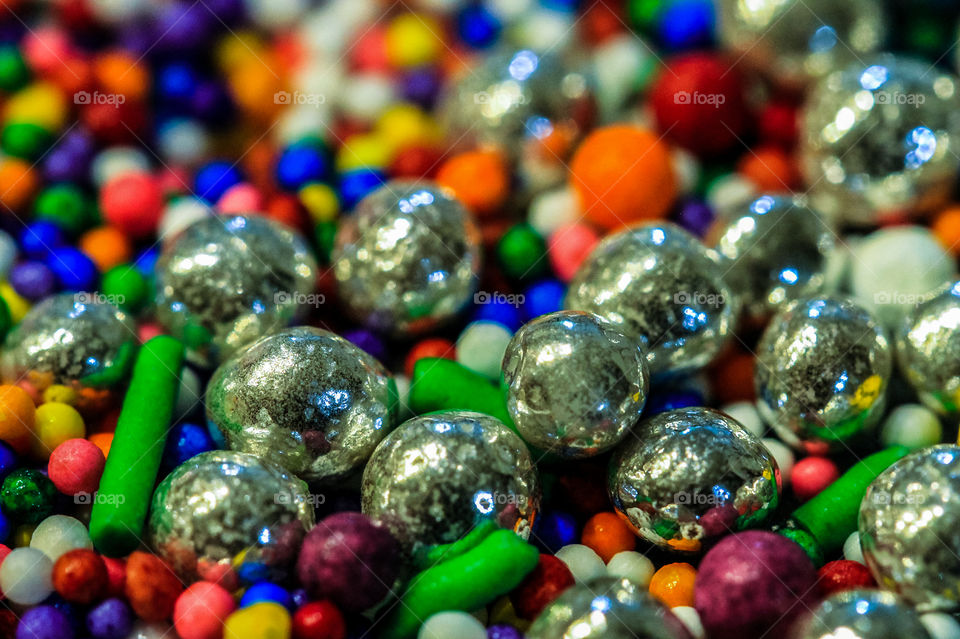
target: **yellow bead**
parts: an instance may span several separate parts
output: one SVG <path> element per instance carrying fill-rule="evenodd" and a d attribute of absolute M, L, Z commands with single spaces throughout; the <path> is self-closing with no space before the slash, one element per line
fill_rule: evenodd
<path fill-rule="evenodd" d="M 386 49 L 388 60 L 397 67 L 412 67 L 431 63 L 437 59 L 443 46 L 442 36 L 443 32 L 441 25 L 434 19 L 425 15 L 413 13 L 405 13 L 392 20 L 387 29 L 386 36 Z"/>
<path fill-rule="evenodd" d="M 17 548 L 29 546 L 34 531 L 36 527 L 35 525 L 30 525 L 24 524 L 17 527 L 14 532 L 12 540 L 12 546 Z"/>
<path fill-rule="evenodd" d="M 0 283 L 0 295 L 7 304 L 11 314 L 12 323 L 16 324 L 19 323 L 30 309 L 31 305 L 29 301 L 19 295 L 7 281 Z"/>
<path fill-rule="evenodd" d="M 39 82 L 26 87 L 11 97 L 5 105 L 4 120 L 8 123 L 30 123 L 38 125 L 52 133 L 59 131 L 63 128 L 67 115 L 67 105 L 62 91 L 55 85 L 45 82 Z"/>
<path fill-rule="evenodd" d="M 68 404 L 57 402 L 48 402 L 39 406 L 36 411 L 34 428 L 36 437 L 31 442 L 32 451 L 37 458 L 48 459 L 52 451 L 63 442 L 72 439 L 85 437 L 85 429 L 83 420 L 78 411 Z"/>
<path fill-rule="evenodd" d="M 223 634 L 223 639 L 288 639 L 291 631 L 291 620 L 287 611 L 282 605 L 271 602 L 261 602 L 249 606 L 233 613 L 224 621 Z"/>
<path fill-rule="evenodd" d="M 57 402 L 70 405 L 75 405 L 77 398 L 77 393 L 73 388 L 64 385 L 56 384 L 47 388 L 43 393 L 43 402 Z"/>
<path fill-rule="evenodd" d="M 248 63 L 253 62 L 264 53 L 265 48 L 262 39 L 256 33 L 249 31 L 239 31 L 223 37 L 216 46 L 215 57 L 220 68 L 229 73 Z"/>
<path fill-rule="evenodd" d="M 488 625 L 503 624 L 511 625 L 524 632 L 529 627 L 530 621 L 523 620 L 517 614 L 509 598 L 505 596 L 497 600 L 489 606 L 488 615 Z"/>
<path fill-rule="evenodd" d="M 340 207 L 336 192 L 328 185 L 321 183 L 314 183 L 307 185 L 300 189 L 299 196 L 301 202 L 315 223 L 334 221 L 338 215 Z"/>
<path fill-rule="evenodd" d="M 439 128 L 435 121 L 414 104 L 401 103 L 387 108 L 381 115 L 376 124 L 376 132 L 390 143 L 393 148 L 397 149 L 416 144 L 423 144 L 436 143 L 441 139 Z"/>
<path fill-rule="evenodd" d="M 336 167 L 338 171 L 343 172 L 358 168 L 381 168 L 388 165 L 392 157 L 394 150 L 387 140 L 375 134 L 358 134 L 349 137 L 338 151 L 336 158 Z"/>

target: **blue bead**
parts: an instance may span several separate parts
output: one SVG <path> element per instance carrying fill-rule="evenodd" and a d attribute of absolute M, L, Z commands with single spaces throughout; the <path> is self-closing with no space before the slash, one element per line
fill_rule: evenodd
<path fill-rule="evenodd" d="M 134 261 L 134 267 L 146 278 L 153 278 L 156 264 L 159 257 L 159 247 L 150 247 L 139 254 Z"/>
<path fill-rule="evenodd" d="M 5 543 L 8 539 L 11 531 L 11 527 L 10 522 L 5 514 L 0 510 L 0 543 Z"/>
<path fill-rule="evenodd" d="M 227 161 L 214 161 L 200 168 L 195 175 L 194 192 L 200 197 L 209 203 L 214 203 L 231 187 L 244 180 L 240 170 Z"/>
<path fill-rule="evenodd" d="M 206 427 L 188 422 L 184 422 L 173 427 L 168 436 L 163 457 L 163 466 L 168 469 L 172 469 L 191 458 L 201 453 L 215 449 L 216 445 Z"/>
<path fill-rule="evenodd" d="M 579 8 L 581 4 L 580 0 L 540 0 L 540 5 L 547 9 L 560 12 L 571 13 L 575 13 Z"/>
<path fill-rule="evenodd" d="M 196 72 L 190 65 L 178 62 L 167 65 L 160 69 L 156 76 L 156 86 L 160 99 L 182 104 L 186 104 L 192 97 L 197 88 L 198 80 Z"/>
<path fill-rule="evenodd" d="M 41 259 L 65 245 L 65 239 L 62 231 L 56 224 L 46 221 L 38 221 L 30 224 L 19 234 L 18 243 L 22 251 L 30 258 Z"/>
<path fill-rule="evenodd" d="M 266 581 L 262 581 L 251 586 L 246 590 L 239 603 L 240 608 L 247 607 L 256 603 L 265 602 L 274 602 L 284 606 L 292 611 L 294 603 L 292 596 L 287 590 L 276 584 Z"/>
<path fill-rule="evenodd" d="M 386 182 L 385 175 L 379 170 L 367 168 L 359 168 L 344 173 L 340 176 L 338 187 L 340 200 L 345 210 L 350 210 L 365 196 Z"/>
<path fill-rule="evenodd" d="M 270 569 L 265 564 L 256 562 L 243 562 L 237 570 L 237 574 L 240 580 L 247 583 L 255 583 L 263 581 L 269 578 Z"/>
<path fill-rule="evenodd" d="M 685 50 L 704 47 L 710 45 L 713 39 L 715 20 L 713 1 L 709 0 L 673 0 L 665 3 L 659 11 L 655 27 L 660 40 L 666 48 L 673 50 Z"/>
<path fill-rule="evenodd" d="M 472 5 L 464 8 L 457 17 L 457 23 L 458 33 L 462 41 L 472 48 L 481 49 L 488 47 L 496 42 L 501 32 L 501 25 L 498 19 L 482 5 Z"/>
<path fill-rule="evenodd" d="M 503 299 L 498 296 L 482 303 L 474 303 L 472 321 L 485 320 L 497 322 L 508 328 L 512 333 L 519 329 L 523 322 L 518 304 L 507 301 L 514 298 Z M 475 295 L 475 302 L 478 298 Z"/>
<path fill-rule="evenodd" d="M 578 534 L 578 528 L 575 518 L 566 512 L 558 511 L 550 511 L 540 518 L 534 532 L 534 537 L 539 545 L 548 552 L 553 553 L 562 547 L 576 542 Z"/>
<path fill-rule="evenodd" d="M 704 398 L 697 392 L 690 390 L 665 390 L 661 392 L 654 389 L 644 408 L 643 415 L 644 418 L 665 412 L 689 407 L 704 406 Z"/>
<path fill-rule="evenodd" d="M 312 143 L 299 143 L 289 147 L 281 154 L 276 166 L 276 174 L 277 180 L 281 187 L 289 191 L 294 191 L 298 190 L 308 183 L 322 181 L 328 176 L 330 169 L 330 162 L 322 146 Z"/>
<path fill-rule="evenodd" d="M 566 291 L 565 285 L 558 280 L 550 279 L 537 282 L 526 289 L 524 296 L 524 302 L 522 307 L 524 319 L 528 321 L 537 317 L 560 310 L 563 305 L 563 301 Z"/>
<path fill-rule="evenodd" d="M 17 456 L 11 447 L 4 442 L 0 442 L 0 481 L 16 468 L 18 460 Z"/>
<path fill-rule="evenodd" d="M 79 250 L 71 247 L 64 247 L 48 257 L 45 263 L 53 272 L 60 284 L 61 288 L 70 291 L 90 291 L 95 290 L 99 277 L 96 265 L 83 253 Z"/>

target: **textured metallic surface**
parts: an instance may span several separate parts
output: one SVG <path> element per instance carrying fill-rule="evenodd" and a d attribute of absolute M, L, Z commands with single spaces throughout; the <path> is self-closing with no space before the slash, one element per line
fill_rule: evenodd
<path fill-rule="evenodd" d="M 897 358 L 901 373 L 916 391 L 920 400 L 933 410 L 943 413 L 956 413 L 960 408 L 960 281 L 950 286 L 931 299 L 920 304 L 906 317 L 897 337 Z"/>
<path fill-rule="evenodd" d="M 0 360 L 3 382 L 9 384 L 26 381 L 39 393 L 54 384 L 68 385 L 78 391 L 78 408 L 93 411 L 106 407 L 120 398 L 119 390 L 125 385 L 138 345 L 134 324 L 128 315 L 90 293 L 62 293 L 48 298 L 32 308 L 7 337 Z"/>
<path fill-rule="evenodd" d="M 960 446 L 951 444 L 934 446 L 916 451 L 898 461 L 876 478 L 869 487 L 861 504 L 859 518 L 860 539 L 865 561 L 881 587 L 898 592 L 902 597 L 923 611 L 938 610 L 952 613 L 960 609 Z"/>
<path fill-rule="evenodd" d="M 809 187 L 813 205 L 825 213 L 848 222 L 870 224 L 880 218 L 916 208 L 930 209 L 947 200 L 960 162 L 957 155 L 960 136 L 960 100 L 957 77 L 923 61 L 883 54 L 858 62 L 823 78 L 808 96 L 803 112 L 799 140 L 802 171 Z"/>
<path fill-rule="evenodd" d="M 773 457 L 757 438 L 731 418 L 716 410 L 698 407 L 680 409 L 658 414 L 642 422 L 614 455 L 610 465 L 608 490 L 615 509 L 639 536 L 662 547 L 682 552 L 698 552 L 705 541 L 758 524 L 774 510 L 779 502 L 778 485 L 779 470 Z"/>
<path fill-rule="evenodd" d="M 871 0 L 762 0 L 720 0 L 718 17 L 719 36 L 724 46 L 743 58 L 745 62 L 761 70 L 777 84 L 797 88 L 845 64 L 878 50 L 883 44 L 887 25 L 881 6 Z"/>
<path fill-rule="evenodd" d="M 642 225 L 607 237 L 593 251 L 580 267 L 570 284 L 565 301 L 565 308 L 596 313 L 618 327 L 624 334 L 637 340 L 644 346 L 652 375 L 657 376 L 687 372 L 705 365 L 719 353 L 735 324 L 737 305 L 731 290 L 722 279 L 725 262 L 716 252 L 703 246 L 696 238 L 672 223 Z"/>
<path fill-rule="evenodd" d="M 602 453 L 619 443 L 639 418 L 647 397 L 649 385 L 649 372 L 642 349 L 608 322 L 593 314 L 574 311 L 558 311 L 538 318 L 526 324 L 515 334 L 507 348 L 503 362 L 503 381 L 507 396 L 507 408 L 521 436 L 531 445 L 568 458 L 584 458 Z"/>
<path fill-rule="evenodd" d="M 374 358 L 350 342 L 328 331 L 311 327 L 292 327 L 266 336 L 237 353 L 218 368 L 207 385 L 206 400 L 207 419 L 219 428 L 231 449 L 252 454 L 282 467 L 308 481 L 330 482 L 340 479 L 361 467 L 387 432 L 395 425 L 397 397 L 394 382 L 386 369 Z"/>
<path fill-rule="evenodd" d="M 790 634 L 791 639 L 929 639 L 929 635 L 913 608 L 891 593 L 873 589 L 843 591 L 829 596 L 811 611 L 806 612 Z"/>
<path fill-rule="evenodd" d="M 282 579 L 294 561 L 304 535 L 314 524 L 314 507 L 305 483 L 276 467 L 264 463 L 252 455 L 228 451 L 210 451 L 196 456 L 177 467 L 161 482 L 154 493 L 148 525 L 148 539 L 157 554 L 168 561 L 182 578 L 189 580 L 213 576 L 215 582 L 231 566 L 242 576 L 247 573 L 268 575 L 260 578 Z"/>
<path fill-rule="evenodd" d="M 787 306 L 771 320 L 758 345 L 754 376 L 758 409 L 764 418 L 788 444 L 815 454 L 844 448 L 845 444 L 872 428 L 883 415 L 892 365 L 892 349 L 881 327 L 870 313 L 850 300 L 837 297 L 815 297 L 795 301 Z"/>
<path fill-rule="evenodd" d="M 436 545 L 457 541 L 483 520 L 494 520 L 500 527 L 514 530 L 526 538 L 540 505 L 540 485 L 537 470 L 524 443 L 516 434 L 493 417 L 468 411 L 446 411 L 413 418 L 402 424 L 382 441 L 371 457 L 364 471 L 361 491 L 363 513 L 382 521 L 406 549 L 415 553 Z"/>
<path fill-rule="evenodd" d="M 193 223 L 165 247 L 157 263 L 157 318 L 167 331 L 185 342 L 190 360 L 202 366 L 214 367 L 238 349 L 274 329 L 285 326 L 302 314 L 305 306 L 322 298 L 313 297 L 317 267 L 308 245 L 299 234 L 278 223 L 260 216 L 211 216 Z"/>
<path fill-rule="evenodd" d="M 673 639 L 692 639 L 683 623 L 666 607 L 649 594 L 648 590 L 628 580 L 611 577 L 598 577 L 587 583 L 578 583 L 568 588 L 542 611 L 524 636 L 528 639 Z"/>
<path fill-rule="evenodd" d="M 469 213 L 449 192 L 431 182 L 390 181 L 363 199 L 352 215 L 343 218 L 337 233 L 332 259 L 341 304 L 356 319 L 373 329 L 398 334 L 406 334 L 428 330 L 459 312 L 470 300 L 477 286 L 482 254 L 479 232 Z"/>
<path fill-rule="evenodd" d="M 749 203 L 721 213 L 708 234 L 708 243 L 730 261 L 724 272 L 724 278 L 743 305 L 744 311 L 755 317 L 764 317 L 789 301 L 821 292 L 827 283 L 828 260 L 834 250 L 835 236 L 828 221 L 795 197 L 763 195 Z"/>

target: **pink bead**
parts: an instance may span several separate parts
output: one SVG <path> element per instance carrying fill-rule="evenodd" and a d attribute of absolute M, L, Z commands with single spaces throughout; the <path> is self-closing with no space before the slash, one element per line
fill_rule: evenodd
<path fill-rule="evenodd" d="M 839 470 L 833 461 L 825 457 L 810 456 L 798 461 L 793 467 L 790 479 L 794 493 L 800 501 L 807 501 L 819 493 L 835 481 L 839 476 Z"/>
<path fill-rule="evenodd" d="M 257 212 L 263 210 L 263 199 L 259 190 L 255 187 L 248 183 L 239 183 L 228 189 L 221 197 L 216 204 L 216 208 L 219 213 L 225 214 Z"/>
<path fill-rule="evenodd" d="M 98 487 L 105 463 L 105 458 L 100 448 L 86 439 L 75 438 L 65 441 L 55 448 L 51 454 L 48 464 L 48 474 L 50 479 L 59 491 L 67 495 L 76 495 L 80 493 L 95 493 Z"/>
<path fill-rule="evenodd" d="M 581 264 L 588 256 L 599 241 L 598 234 L 586 224 L 574 223 L 557 228 L 550 236 L 548 242 L 548 254 L 551 265 L 557 276 L 564 282 L 569 282 Z"/>
<path fill-rule="evenodd" d="M 24 37 L 21 44 L 21 52 L 29 67 L 37 73 L 42 75 L 51 73 L 75 55 L 73 46 L 66 32 L 56 26 L 45 26 L 28 32 Z"/>
<path fill-rule="evenodd" d="M 181 593 L 174 606 L 173 617 L 175 629 L 182 639 L 217 639 L 221 638 L 223 621 L 236 607 L 233 597 L 219 585 L 204 581 L 200 581 L 193 584 Z"/>
<path fill-rule="evenodd" d="M 390 69 L 390 63 L 387 56 L 386 49 L 385 27 L 378 25 L 365 31 L 350 49 L 350 57 L 353 67 L 360 71 L 386 71 Z"/>
<path fill-rule="evenodd" d="M 104 219 L 131 237 L 142 238 L 152 234 L 156 229 L 162 215 L 165 205 L 163 194 L 159 181 L 150 174 L 139 172 L 126 172 L 108 181 L 100 192 L 100 206 Z"/>
<path fill-rule="evenodd" d="M 161 191 L 167 196 L 183 195 L 189 193 L 189 187 L 192 179 L 188 170 L 182 167 L 170 167 L 161 171 L 157 177 Z"/>
<path fill-rule="evenodd" d="M 138 326 L 138 336 L 141 342 L 141 344 L 163 333 L 163 329 L 158 324 L 147 322 L 148 323 L 143 323 Z"/>

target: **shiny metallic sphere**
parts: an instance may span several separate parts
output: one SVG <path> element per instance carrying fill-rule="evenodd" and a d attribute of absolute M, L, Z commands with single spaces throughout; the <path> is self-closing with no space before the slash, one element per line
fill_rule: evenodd
<path fill-rule="evenodd" d="M 960 411 L 960 281 L 946 288 L 930 300 L 923 302 L 907 315 L 897 335 L 897 358 L 900 371 L 917 393 L 919 399 L 931 409 L 941 413 L 955 413 Z"/>
<path fill-rule="evenodd" d="M 931 639 L 914 609 L 892 593 L 871 589 L 841 591 L 829 596 L 811 611 L 807 611 L 794 626 L 789 639 L 906 639 Z"/>

